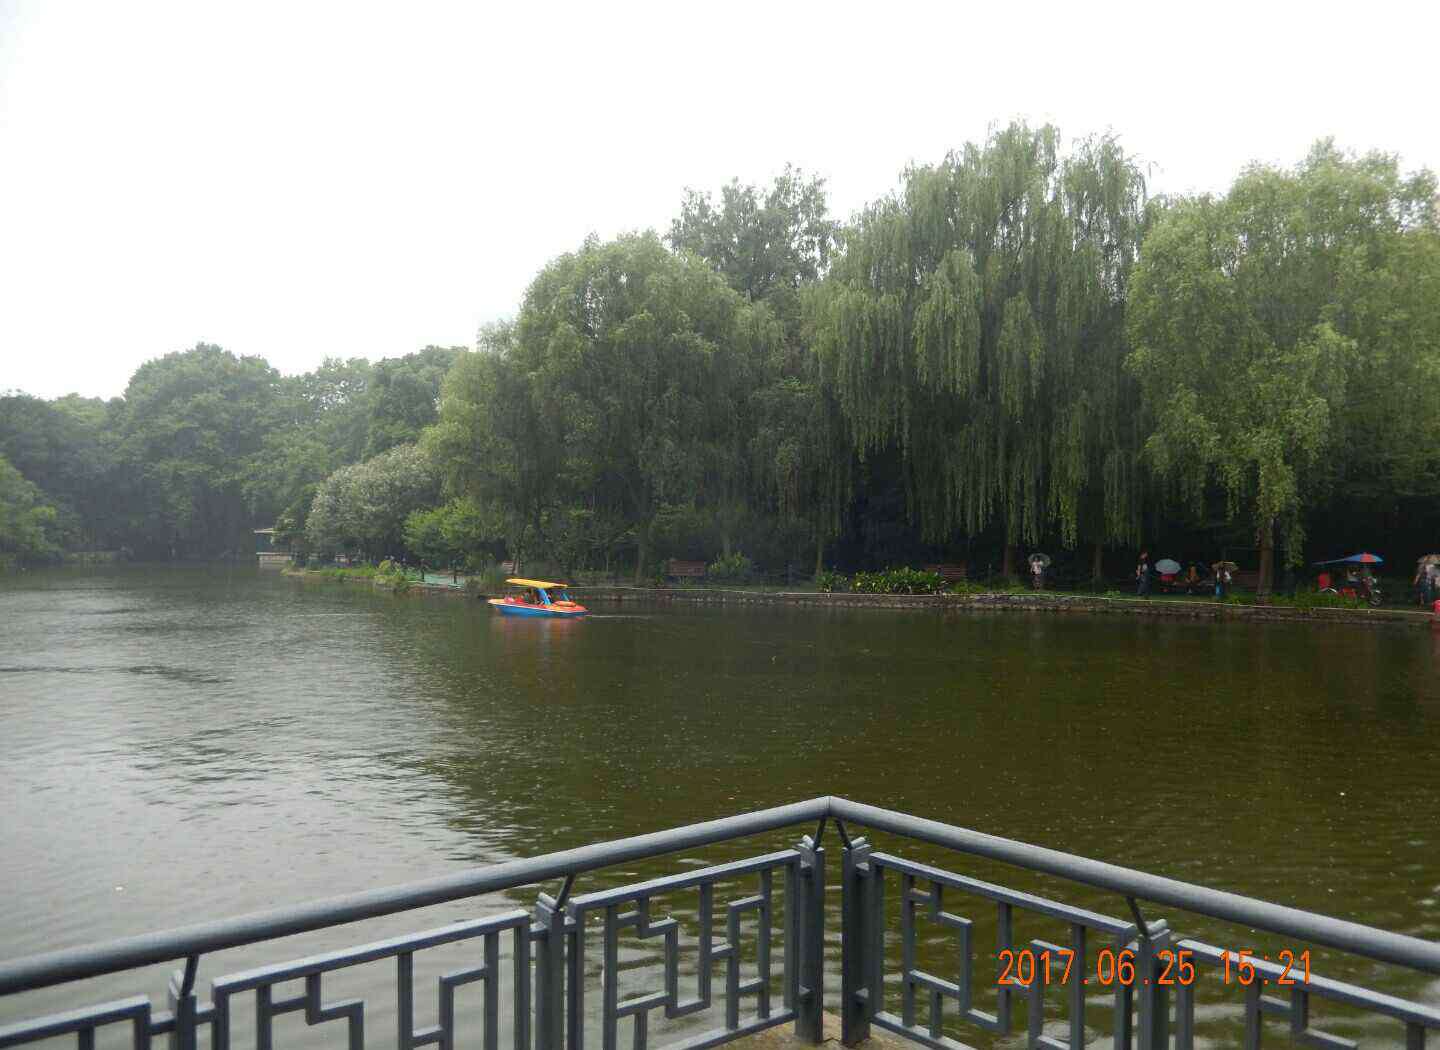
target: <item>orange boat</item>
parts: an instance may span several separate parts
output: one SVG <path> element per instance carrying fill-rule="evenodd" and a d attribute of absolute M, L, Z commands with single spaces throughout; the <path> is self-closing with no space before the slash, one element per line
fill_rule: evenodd
<path fill-rule="evenodd" d="M 570 597 L 565 583 L 517 578 L 506 579 L 507 584 L 526 589 L 519 595 L 488 599 L 488 603 L 498 612 L 504 615 L 557 618 L 577 618 L 587 614 L 588 610 Z"/>

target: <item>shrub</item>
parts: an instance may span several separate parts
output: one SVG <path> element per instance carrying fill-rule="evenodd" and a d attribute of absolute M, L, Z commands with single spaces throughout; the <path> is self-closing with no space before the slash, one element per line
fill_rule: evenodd
<path fill-rule="evenodd" d="M 901 567 L 877 572 L 857 572 L 851 583 L 851 591 L 858 593 L 895 594 L 942 594 L 948 589 L 943 577 L 937 573 Z"/>
<path fill-rule="evenodd" d="M 499 564 L 492 561 L 484 564 L 478 573 L 472 576 L 470 580 L 480 591 L 490 594 L 498 594 L 504 591 L 508 574 L 502 570 Z"/>
<path fill-rule="evenodd" d="M 826 593 L 849 590 L 850 582 L 846 575 L 830 570 L 823 570 L 815 576 L 815 583 L 817 590 Z"/>
<path fill-rule="evenodd" d="M 1341 594 L 1320 593 L 1315 591 L 1298 591 L 1294 596 L 1272 595 L 1269 600 L 1273 605 L 1305 609 L 1310 608 L 1333 608 L 1354 609 L 1366 607 L 1367 603 L 1359 597 L 1352 598 Z"/>
<path fill-rule="evenodd" d="M 738 550 L 727 556 L 721 556 L 707 567 L 707 576 L 713 579 L 725 581 L 742 582 L 752 579 L 755 574 L 755 566 L 751 559 Z"/>

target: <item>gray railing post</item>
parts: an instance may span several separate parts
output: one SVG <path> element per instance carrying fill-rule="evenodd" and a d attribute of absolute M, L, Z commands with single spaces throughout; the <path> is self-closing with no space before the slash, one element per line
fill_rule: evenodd
<path fill-rule="evenodd" d="M 1148 924 L 1148 935 L 1143 935 L 1138 939 L 1136 973 L 1138 977 L 1138 1050 L 1166 1050 L 1169 1045 L 1169 1006 L 1167 988 L 1157 983 L 1165 966 L 1158 956 L 1158 951 L 1171 949 L 1172 935 L 1165 922 L 1162 920 Z M 1174 980 L 1176 975 L 1172 972 L 1170 979 Z"/>
<path fill-rule="evenodd" d="M 876 1006 L 872 999 L 871 978 L 878 969 L 878 960 L 871 957 L 880 931 L 871 928 L 875 925 L 871 912 L 871 899 L 874 893 L 873 869 L 869 862 L 871 847 L 863 838 L 847 842 L 842 851 L 842 962 L 841 1042 L 846 1046 L 853 1046 L 870 1037 L 870 1019 Z"/>
<path fill-rule="evenodd" d="M 798 898 L 795 904 L 798 916 L 798 987 L 795 1030 L 797 1039 L 816 1044 L 823 1042 L 823 994 L 825 851 L 807 834 L 797 848 L 801 856 Z"/>
<path fill-rule="evenodd" d="M 197 1050 L 197 999 L 194 988 L 198 967 L 198 956 L 187 957 L 185 969 L 174 971 L 168 986 L 168 1003 L 173 1016 L 173 1026 L 169 1035 L 169 1050 Z"/>
<path fill-rule="evenodd" d="M 564 996 L 564 937 L 565 915 L 563 907 L 557 907 L 557 900 L 542 892 L 538 897 L 535 912 L 535 922 L 539 927 L 535 957 L 534 1033 L 536 1050 L 563 1050 L 565 1003 Z"/>

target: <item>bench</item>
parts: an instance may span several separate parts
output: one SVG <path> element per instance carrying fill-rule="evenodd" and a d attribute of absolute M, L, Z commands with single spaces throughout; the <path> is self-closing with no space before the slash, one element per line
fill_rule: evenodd
<path fill-rule="evenodd" d="M 665 575 L 670 577 L 685 578 L 701 578 L 706 575 L 707 563 L 703 561 L 689 561 L 674 559 L 669 559 L 666 564 Z"/>
<path fill-rule="evenodd" d="M 1258 589 L 1260 574 L 1258 570 L 1239 570 L 1232 573 L 1232 588 L 1253 591 Z"/>
<path fill-rule="evenodd" d="M 965 564 L 939 564 L 935 565 L 925 565 L 921 567 L 922 571 L 938 574 L 948 583 L 960 582 L 967 579 L 967 568 Z"/>

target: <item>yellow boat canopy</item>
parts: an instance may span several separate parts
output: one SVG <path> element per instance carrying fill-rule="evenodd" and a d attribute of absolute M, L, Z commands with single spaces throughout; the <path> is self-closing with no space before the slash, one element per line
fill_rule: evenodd
<path fill-rule="evenodd" d="M 566 583 L 540 581 L 522 578 L 510 578 L 505 581 L 509 584 L 524 587 L 531 587 L 543 589 L 554 589 L 568 587 Z"/>

